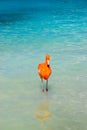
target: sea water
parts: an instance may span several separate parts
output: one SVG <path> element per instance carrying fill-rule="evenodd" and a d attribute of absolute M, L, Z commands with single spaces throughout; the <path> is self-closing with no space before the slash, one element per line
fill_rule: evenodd
<path fill-rule="evenodd" d="M 0 2 L 0 130 L 63 130 L 87 130 L 87 0 L 81 0 L 77 1 L 73 0 L 51 0 L 43 1 L 45 0 L 17 1 L 4 0 Z M 37 67 L 39 63 L 45 61 L 45 54 L 50 54 L 51 58 L 50 65 L 52 68 L 52 75 L 50 76 L 48 85 L 50 91 L 42 93 L 41 90 L 41 82 L 37 72 Z M 44 82 L 44 88 L 45 86 L 45 80 Z"/>

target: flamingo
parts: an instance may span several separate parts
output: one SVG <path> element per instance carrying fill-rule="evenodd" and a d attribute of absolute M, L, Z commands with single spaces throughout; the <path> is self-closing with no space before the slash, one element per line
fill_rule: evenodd
<path fill-rule="evenodd" d="M 42 83 L 42 92 L 44 92 L 43 81 L 43 79 L 46 80 L 46 91 L 48 91 L 48 79 L 50 76 L 52 72 L 52 70 L 49 63 L 50 63 L 50 55 L 48 53 L 45 58 L 45 62 L 40 63 L 38 66 L 38 73 L 41 79 Z"/>

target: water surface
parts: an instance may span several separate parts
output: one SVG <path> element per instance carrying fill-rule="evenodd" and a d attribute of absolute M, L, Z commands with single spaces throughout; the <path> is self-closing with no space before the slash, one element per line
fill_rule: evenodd
<path fill-rule="evenodd" d="M 15 1 L 11 2 L 10 0 L 8 2 L 4 0 L 0 5 L 0 129 L 5 130 L 37 130 L 59 130 L 87 130 L 86 120 L 87 121 L 87 73 L 87 18 L 87 10 L 86 5 L 87 5 L 85 0 L 74 1 L 70 0 L 54 1 L 42 1 L 38 0 L 36 5 L 36 1 L 30 2 L 32 1 L 20 1 Z M 38 75 L 37 70 L 37 65 L 44 60 L 47 53 L 51 54 L 51 60 L 52 74 L 49 80 L 49 89 L 48 93 L 42 94 L 41 89 L 41 82 Z M 45 87 L 45 81 L 44 84 Z"/>

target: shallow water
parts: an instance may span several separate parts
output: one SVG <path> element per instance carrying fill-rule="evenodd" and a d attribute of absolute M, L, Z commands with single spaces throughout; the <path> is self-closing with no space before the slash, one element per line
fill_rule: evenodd
<path fill-rule="evenodd" d="M 28 7 L 27 4 L 21 4 L 20 9 L 18 5 L 16 11 L 16 2 L 15 4 L 9 4 L 9 7 L 14 6 L 13 10 L 9 8 L 8 13 L 3 7 L 3 11 L 1 8 L 0 19 L 0 129 L 5 130 L 29 130 L 27 129 L 36 130 L 59 130 L 87 130 L 86 120 L 87 122 L 87 25 L 86 27 L 87 19 L 87 15 L 86 0 L 80 0 L 79 2 L 73 1 L 62 1 L 57 2 L 49 1 L 46 2 L 38 1 L 37 5 L 32 6 L 32 2 Z M 48 93 L 41 93 L 41 82 L 38 75 L 37 70 L 37 65 L 44 60 L 47 53 L 51 54 L 51 60 L 52 74 L 49 80 L 49 89 Z M 10 14 L 10 10 L 12 11 Z M 44 86 L 45 88 L 45 81 Z"/>

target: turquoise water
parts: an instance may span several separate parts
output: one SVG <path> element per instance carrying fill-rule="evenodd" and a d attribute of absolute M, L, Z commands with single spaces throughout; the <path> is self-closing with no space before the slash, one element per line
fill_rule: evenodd
<path fill-rule="evenodd" d="M 37 130 L 35 129 L 42 130 L 86 130 L 87 128 L 87 80 L 87 9 L 85 0 L 76 1 L 72 0 L 53 1 L 49 0 L 45 1 L 38 0 L 37 2 L 33 1 L 21 1 L 22 3 L 20 5 L 20 1 L 13 1 L 15 2 L 7 1 L 1 2 L 0 7 L 0 70 L 0 129 L 3 130 Z M 44 60 L 47 53 L 51 54 L 51 60 L 52 74 L 49 80 L 49 89 L 48 93 L 41 93 L 41 82 L 38 75 L 37 70 L 37 65 Z M 45 87 L 45 81 L 44 84 Z"/>

